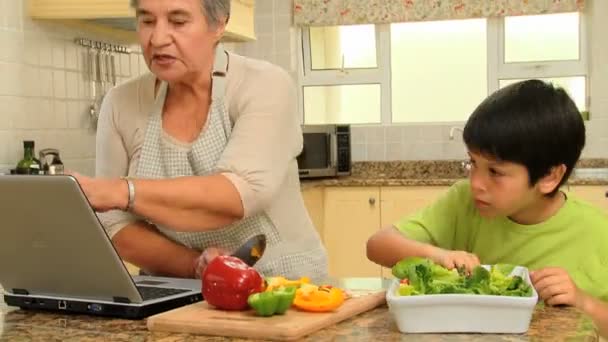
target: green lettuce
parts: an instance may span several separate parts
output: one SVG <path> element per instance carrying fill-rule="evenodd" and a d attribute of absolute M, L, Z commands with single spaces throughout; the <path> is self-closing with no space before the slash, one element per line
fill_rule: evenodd
<path fill-rule="evenodd" d="M 402 296 L 432 294 L 473 294 L 530 297 L 533 293 L 532 287 L 519 276 L 511 274 L 515 266 L 507 264 L 500 264 L 492 265 L 489 270 L 480 266 L 475 267 L 469 276 L 461 270 L 449 270 L 425 258 L 413 257 L 399 261 L 392 269 L 392 274 L 399 279 L 407 279 L 407 282 L 401 283 L 397 291 Z"/>

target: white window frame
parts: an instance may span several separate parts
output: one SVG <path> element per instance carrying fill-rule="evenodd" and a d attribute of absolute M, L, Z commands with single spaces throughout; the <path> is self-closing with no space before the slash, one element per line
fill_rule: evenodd
<path fill-rule="evenodd" d="M 305 123 L 304 103 L 303 94 L 305 86 L 325 86 L 371 84 L 379 84 L 381 91 L 381 109 L 380 122 L 359 124 L 356 125 L 372 125 L 409 124 L 407 123 L 394 123 L 392 119 L 391 100 L 391 67 L 390 24 L 376 25 L 376 51 L 377 68 L 364 68 L 315 70 L 311 69 L 310 41 L 309 30 L 305 28 L 299 29 L 298 59 L 300 63 L 298 79 L 299 92 L 298 101 L 301 123 Z M 579 59 L 568 61 L 544 61 L 505 63 L 505 22 L 504 18 L 487 18 L 487 85 L 489 94 L 499 89 L 499 81 L 505 79 L 546 78 L 582 76 L 586 78 L 586 93 L 585 106 L 589 108 L 589 95 L 588 46 L 587 23 L 585 14 L 579 11 Z M 451 122 L 429 122 L 429 124 L 447 124 Z"/>

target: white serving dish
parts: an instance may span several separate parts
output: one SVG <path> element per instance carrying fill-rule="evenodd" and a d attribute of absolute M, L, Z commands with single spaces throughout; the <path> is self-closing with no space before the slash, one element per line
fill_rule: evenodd
<path fill-rule="evenodd" d="M 440 294 L 434 295 L 400 296 L 396 295 L 396 291 L 399 285 L 399 279 L 394 279 L 387 292 L 386 297 L 390 312 L 397 325 L 398 329 L 403 333 L 524 333 L 528 331 L 534 308 L 538 300 L 538 293 L 533 289 L 533 297 L 517 297 L 486 295 L 458 294 Z M 531 283 L 528 270 L 518 265 L 511 274 L 521 276 L 526 282 Z"/>

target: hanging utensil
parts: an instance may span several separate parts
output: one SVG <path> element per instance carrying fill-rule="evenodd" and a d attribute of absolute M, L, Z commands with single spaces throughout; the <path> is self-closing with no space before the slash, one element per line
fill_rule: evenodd
<path fill-rule="evenodd" d="M 88 66 L 89 80 L 91 88 L 91 98 L 92 100 L 89 109 L 89 114 L 94 127 L 96 126 L 97 120 L 99 116 L 99 107 L 97 103 L 97 84 L 99 75 L 98 71 L 99 69 L 96 50 L 92 43 L 88 51 Z"/>
<path fill-rule="evenodd" d="M 110 51 L 110 69 L 109 67 L 111 82 L 112 86 L 116 86 L 117 82 L 116 65 L 115 51 Z"/>

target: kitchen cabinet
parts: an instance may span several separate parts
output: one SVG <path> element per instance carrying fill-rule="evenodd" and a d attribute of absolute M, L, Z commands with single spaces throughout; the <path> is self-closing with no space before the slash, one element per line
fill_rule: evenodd
<path fill-rule="evenodd" d="M 381 270 L 380 266 L 368 260 L 366 256 L 366 243 L 369 237 L 379 229 L 380 219 L 380 187 L 327 187 L 325 191 L 324 216 L 324 242 L 328 252 L 329 262 L 329 272 L 332 277 L 381 277 Z"/>
<path fill-rule="evenodd" d="M 445 186 L 396 186 L 392 187 L 380 187 L 381 209 L 380 226 L 385 227 L 393 224 L 405 217 L 411 215 L 427 206 L 431 204 L 447 191 L 449 187 Z M 382 276 L 388 279 L 392 277 L 391 269 L 382 267 Z"/>
<path fill-rule="evenodd" d="M 128 30 L 132 39 L 135 39 L 133 18 L 135 14 L 129 5 L 130 0 L 28 0 L 28 13 L 32 18 L 45 19 L 82 20 L 86 26 L 102 26 L 122 30 Z M 255 40 L 254 21 L 254 12 L 255 0 L 231 0 L 231 13 L 229 22 L 226 29 L 225 40 L 230 41 L 248 41 Z"/>
<path fill-rule="evenodd" d="M 314 225 L 322 240 L 324 239 L 324 201 L 325 203 L 324 192 L 325 192 L 323 187 L 312 188 L 303 190 L 302 194 L 305 206 Z"/>
<path fill-rule="evenodd" d="M 569 191 L 573 193 L 577 197 L 584 201 L 585 201 L 602 209 L 608 214 L 608 198 L 606 198 L 606 191 L 608 191 L 608 186 L 592 185 L 578 185 L 576 186 L 570 186 Z"/>
<path fill-rule="evenodd" d="M 381 275 L 387 277 L 391 277 L 391 272 L 369 261 L 366 255 L 366 244 L 369 237 L 383 227 L 394 223 L 403 217 L 412 214 L 430 204 L 449 188 L 445 186 L 403 186 L 381 187 L 372 186 L 368 187 L 319 187 L 302 190 L 304 201 L 312 220 L 320 234 L 323 241 L 328 251 L 330 275 L 340 277 L 346 276 L 355 277 L 373 277 Z"/>
<path fill-rule="evenodd" d="M 381 223 L 382 227 L 396 223 L 397 221 L 406 216 L 413 214 L 418 211 L 431 204 L 448 190 L 449 186 L 416 186 L 398 187 L 382 187 L 380 196 L 381 198 Z"/>

